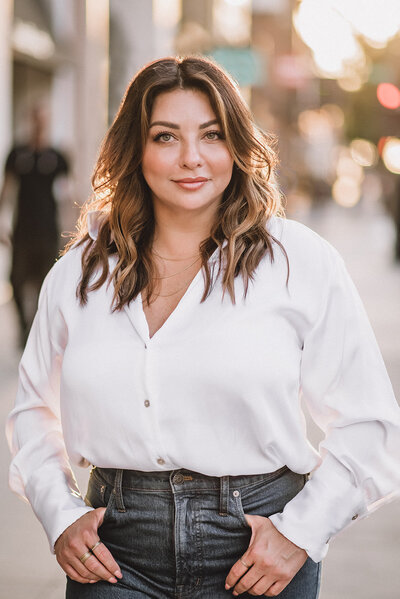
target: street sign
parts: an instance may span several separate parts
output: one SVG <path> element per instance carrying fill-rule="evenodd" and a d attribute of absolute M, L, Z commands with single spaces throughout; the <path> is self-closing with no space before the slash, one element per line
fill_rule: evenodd
<path fill-rule="evenodd" d="M 249 47 L 215 47 L 209 54 L 214 60 L 233 76 L 240 86 L 244 87 L 249 86 L 261 85 L 265 83 L 267 70 L 261 58 L 253 48 Z"/>

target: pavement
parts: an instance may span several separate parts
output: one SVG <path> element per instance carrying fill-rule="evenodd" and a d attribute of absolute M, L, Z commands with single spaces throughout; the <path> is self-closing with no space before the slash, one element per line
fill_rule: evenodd
<path fill-rule="evenodd" d="M 381 349 L 397 398 L 400 399 L 400 266 L 393 263 L 392 252 L 394 232 L 391 222 L 379 205 L 362 203 L 350 210 L 331 204 L 309 212 L 299 212 L 290 216 L 303 222 L 328 239 L 342 254 L 364 302 Z M 323 579 L 320 599 L 400 599 L 400 502 L 393 502 L 383 507 L 368 518 L 356 523 L 333 540 L 323 566 Z M 44 532 L 27 504 L 14 495 L 8 488 L 7 481 L 9 454 L 4 435 L 0 435 L 0 493 L 2 500 L 0 515 L 0 599 L 60 599 L 64 598 L 65 578 L 54 557 L 50 552 Z M 17 345 L 16 320 L 12 304 L 7 299 L 8 290 L 6 284 L 8 255 L 5 248 L 0 249 L 0 421 L 4 421 L 13 404 L 16 388 L 17 365 L 20 355 Z M 309 422 L 309 433 L 313 444 L 321 438 L 318 429 Z M 88 472 L 78 469 L 76 473 L 81 489 L 85 488 Z"/>

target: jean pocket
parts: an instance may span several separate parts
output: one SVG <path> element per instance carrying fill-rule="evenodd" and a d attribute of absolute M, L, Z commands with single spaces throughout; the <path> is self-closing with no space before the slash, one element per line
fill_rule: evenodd
<path fill-rule="evenodd" d="M 104 514 L 103 523 L 109 516 L 115 504 L 115 494 L 112 486 L 104 481 L 92 470 L 90 477 L 87 492 L 85 498 L 85 502 L 90 506 L 96 509 L 100 507 L 105 507 L 106 509 Z"/>
<path fill-rule="evenodd" d="M 109 519 L 113 511 L 115 504 L 115 493 L 114 489 L 110 489 L 108 494 L 106 489 L 105 497 L 107 497 L 107 499 L 105 502 L 106 511 L 105 511 L 103 519 L 103 525 L 105 521 Z"/>
<path fill-rule="evenodd" d="M 253 484 L 247 485 L 239 489 L 233 490 L 232 494 L 234 510 L 241 523 L 247 528 L 251 528 L 246 519 L 244 514 L 255 515 L 259 515 L 267 518 L 274 514 L 282 511 L 287 503 L 300 492 L 305 483 L 305 475 L 286 470 L 276 477 L 262 480 Z"/>

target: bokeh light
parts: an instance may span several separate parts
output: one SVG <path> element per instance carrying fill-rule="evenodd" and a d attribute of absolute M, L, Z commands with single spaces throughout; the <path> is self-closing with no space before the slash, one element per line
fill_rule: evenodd
<path fill-rule="evenodd" d="M 28 22 L 24 22 L 20 20 L 16 20 L 12 35 L 14 48 L 26 55 L 38 60 L 45 60 L 49 59 L 54 55 L 55 49 L 54 43 L 49 33 L 37 27 L 34 23 Z"/>
<path fill-rule="evenodd" d="M 387 139 L 387 140 L 383 148 L 382 155 L 383 160 L 386 167 L 389 171 L 396 174 L 400 174 L 400 138 L 391 137 Z"/>
<path fill-rule="evenodd" d="M 351 154 L 351 149 L 347 148 L 342 148 L 339 153 L 339 156 L 336 169 L 338 177 L 346 177 L 350 178 L 359 184 L 361 183 L 364 177 L 364 174 L 362 166 L 361 167 L 359 163 L 355 162 Z"/>
<path fill-rule="evenodd" d="M 301 135 L 310 140 L 318 140 L 323 139 L 330 134 L 332 127 L 331 117 L 325 112 L 321 110 L 307 110 L 300 113 L 298 117 L 298 127 Z"/>
<path fill-rule="evenodd" d="M 239 45 L 245 45 L 249 44 L 251 35 L 251 13 L 250 8 L 251 4 L 250 0 L 214 0 L 213 5 L 213 17 L 214 35 L 218 44 Z"/>
<path fill-rule="evenodd" d="M 332 104 L 328 103 L 323 105 L 320 110 L 321 113 L 326 115 L 331 124 L 333 128 L 337 129 L 341 129 L 344 125 L 345 120 L 345 116 L 343 111 L 341 107 L 336 104 Z"/>
<path fill-rule="evenodd" d="M 360 74 L 356 73 L 350 76 L 338 77 L 338 83 L 339 87 L 348 92 L 355 92 L 360 90 L 364 82 Z"/>
<path fill-rule="evenodd" d="M 394 85 L 390 83 L 380 83 L 377 87 L 377 97 L 379 101 L 385 108 L 392 109 L 396 109 L 400 107 L 400 90 Z"/>
<path fill-rule="evenodd" d="M 389 41 L 400 32 L 400 0 L 323 0 L 302 0 L 293 14 L 293 24 L 299 35 L 312 51 L 317 75 L 327 78 L 337 78 L 340 86 L 346 91 L 357 91 L 367 81 L 370 68 L 360 38 L 369 45 L 375 48 L 385 48 Z"/>
<path fill-rule="evenodd" d="M 351 142 L 350 147 L 350 153 L 352 158 L 356 163 L 362 167 L 370 167 L 376 164 L 377 162 L 378 155 L 376 146 L 371 142 L 367 140 L 363 139 L 356 139 Z"/>
<path fill-rule="evenodd" d="M 305 43 L 313 50 L 315 65 L 322 76 L 335 78 L 344 74 L 346 64 L 362 59 L 363 53 L 361 46 L 355 37 L 351 26 L 335 8 L 330 2 L 320 2 L 316 0 L 303 0 L 293 15 L 293 22 L 297 31 Z"/>
<path fill-rule="evenodd" d="M 389 138 L 390 140 L 390 137 L 388 136 L 384 136 L 380 138 L 377 145 L 379 155 L 382 156 L 383 150 L 386 143 Z"/>
<path fill-rule="evenodd" d="M 351 148 L 345 147 L 341 147 L 339 151 L 336 169 L 337 178 L 332 188 L 332 196 L 335 202 L 344 207 L 353 207 L 360 201 L 361 197 L 362 184 L 364 179 L 364 172 L 362 166 L 353 160 Z"/>
<path fill-rule="evenodd" d="M 356 205 L 359 201 L 361 197 L 361 189 L 359 183 L 350 177 L 339 177 L 335 182 L 332 188 L 332 195 L 335 202 L 344 207 L 352 207 Z"/>
<path fill-rule="evenodd" d="M 362 35 L 365 41 L 374 48 L 383 48 L 387 45 L 388 41 L 396 35 L 400 28 L 400 4 L 399 0 L 360 0 L 330 0 L 330 4 L 343 15 L 343 17 L 351 23 L 356 32 Z"/>

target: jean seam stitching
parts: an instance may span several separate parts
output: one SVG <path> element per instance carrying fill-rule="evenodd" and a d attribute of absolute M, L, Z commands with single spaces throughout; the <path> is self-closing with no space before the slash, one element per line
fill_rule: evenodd
<path fill-rule="evenodd" d="M 245 518 L 244 508 L 243 507 L 241 500 L 241 496 L 239 493 L 239 495 L 235 497 L 234 501 L 235 501 L 238 513 L 239 513 L 240 519 L 245 528 L 250 528 L 250 527 Z"/>

